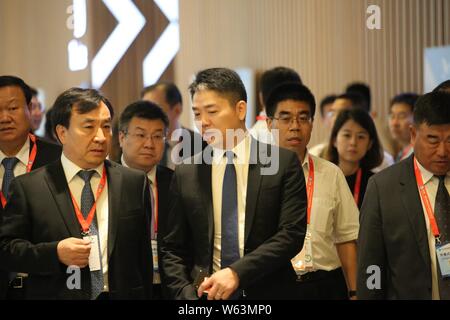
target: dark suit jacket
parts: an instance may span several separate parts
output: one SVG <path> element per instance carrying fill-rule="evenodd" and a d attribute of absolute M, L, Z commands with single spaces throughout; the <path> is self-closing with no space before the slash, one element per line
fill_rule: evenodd
<path fill-rule="evenodd" d="M 81 231 L 72 204 L 67 183 L 61 162 L 57 161 L 29 174 L 18 177 L 11 184 L 11 199 L 7 204 L 3 223 L 0 227 L 0 258 L 8 270 L 29 273 L 27 299 L 89 299 L 90 285 L 89 267 L 81 269 L 81 290 L 67 288 L 66 281 L 71 274 L 66 273 L 67 267 L 59 262 L 57 251 L 57 242 L 70 237 L 81 238 Z M 136 170 L 128 169 L 105 160 L 107 170 L 109 215 L 108 220 L 108 258 L 109 290 L 112 299 L 142 299 L 151 297 L 152 269 L 152 260 L 148 218 L 150 200 L 147 180 L 145 174 Z M 39 197 L 34 193 L 39 189 Z"/>
<path fill-rule="evenodd" d="M 181 160 L 187 159 L 201 152 L 206 148 L 207 144 L 202 138 L 199 134 L 189 129 L 182 127 L 183 133 L 180 137 L 180 145 L 179 143 L 180 148 L 178 154 Z M 168 151 L 169 151 L 168 140 L 165 145 L 163 156 L 160 163 L 162 165 L 167 167 L 169 157 L 171 156 Z"/>
<path fill-rule="evenodd" d="M 160 244 L 164 235 L 172 228 L 168 225 L 167 218 L 169 213 L 169 209 L 170 203 L 173 200 L 170 193 L 170 185 L 172 177 L 174 171 L 168 168 L 157 165 L 156 177 L 158 190 L 158 253 L 159 267 L 161 278 L 162 295 L 164 299 L 169 299 L 169 295 L 165 283 L 165 275 L 164 270 L 162 267 Z"/>
<path fill-rule="evenodd" d="M 262 152 L 263 156 L 249 165 L 245 220 L 245 243 L 244 256 L 230 266 L 239 275 L 241 289 L 245 290 L 248 299 L 266 299 L 289 298 L 289 290 L 295 282 L 296 276 L 290 261 L 302 248 L 306 226 L 306 194 L 304 177 L 296 155 L 290 151 L 271 146 L 280 153 L 277 160 L 280 168 L 274 175 L 261 175 L 261 169 L 270 165 L 261 160 L 268 157 Z M 171 229 L 161 243 L 162 262 L 168 288 L 172 297 L 179 299 L 197 299 L 193 282 L 201 269 L 212 272 L 214 224 L 211 179 L 211 165 L 204 164 L 184 164 L 177 166 L 171 187 L 174 194 L 169 217 Z M 267 150 L 267 146 L 252 139 L 252 154 L 258 154 L 257 150 Z M 202 154 L 198 154 L 194 160 L 198 161 Z"/>
<path fill-rule="evenodd" d="M 386 169 L 375 175 L 370 179 L 361 211 L 361 216 L 358 249 L 359 256 L 358 265 L 357 294 L 359 299 L 432 299 L 432 284 L 431 263 L 425 219 L 414 173 L 413 156 L 412 156 Z M 370 290 L 367 286 L 367 280 L 374 272 L 367 272 L 367 268 L 372 265 L 379 266 L 381 273 L 381 288 Z M 369 284 L 374 284 L 374 278 L 369 278 Z"/>
<path fill-rule="evenodd" d="M 32 167 L 32 171 L 47 164 L 55 161 L 60 158 L 61 154 L 61 146 L 47 142 L 37 137 L 36 141 L 37 147 L 37 152 L 36 156 L 35 161 Z M 0 299 L 5 299 L 8 287 L 9 280 L 8 277 L 8 272 L 4 271 L 0 271 Z M 2 221 L 4 212 L 3 208 L 0 204 L 0 226 Z M 34 190 L 33 195 L 37 195 L 38 191 Z M 3 265 L 0 261 L 0 269 Z M 31 150 L 31 145 L 30 150 Z"/>

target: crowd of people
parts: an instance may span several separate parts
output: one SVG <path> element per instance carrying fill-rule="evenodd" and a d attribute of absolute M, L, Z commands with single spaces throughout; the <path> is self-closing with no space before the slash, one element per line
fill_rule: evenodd
<path fill-rule="evenodd" d="M 159 82 L 142 90 L 141 99 L 128 105 L 118 117 L 118 126 L 114 128 L 114 107 L 98 90 L 71 88 L 60 94 L 46 114 L 45 125 L 41 124 L 44 108 L 37 98 L 37 91 L 16 76 L 0 76 L 0 178 L 1 182 L 0 235 L 0 299 L 83 299 L 100 300 L 123 299 L 251 300 L 266 299 L 322 300 L 371 299 L 450 299 L 450 85 L 449 79 L 428 94 L 400 93 L 389 102 L 389 131 L 396 145 L 392 154 L 383 148 L 375 123 L 369 85 L 352 82 L 342 93 L 327 95 L 318 105 L 314 95 L 294 69 L 277 67 L 262 73 L 258 93 L 261 109 L 253 128 L 246 128 L 247 92 L 237 73 L 224 67 L 200 70 L 188 88 L 193 115 L 199 133 L 180 125 L 179 119 L 183 109 L 182 94 L 173 83 Z M 315 146 L 309 145 L 318 107 L 320 121 L 328 132 L 328 140 Z M 114 137 L 119 141 L 120 155 L 115 159 L 110 154 Z M 39 137 L 35 131 L 44 126 L 46 135 Z"/>

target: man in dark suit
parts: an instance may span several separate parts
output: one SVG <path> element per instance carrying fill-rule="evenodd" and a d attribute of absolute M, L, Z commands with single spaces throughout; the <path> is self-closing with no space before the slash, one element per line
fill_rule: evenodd
<path fill-rule="evenodd" d="M 165 147 L 160 164 L 173 170 L 177 164 L 180 164 L 182 160 L 189 158 L 194 155 L 201 152 L 207 145 L 202 139 L 200 135 L 191 130 L 181 126 L 179 122 L 179 118 L 182 112 L 182 96 L 176 85 L 170 82 L 159 82 L 150 86 L 144 88 L 141 93 L 142 100 L 149 101 L 155 103 L 162 108 L 168 117 L 169 122 L 167 136 L 165 143 Z"/>
<path fill-rule="evenodd" d="M 0 228 L 0 259 L 8 270 L 29 273 L 26 297 L 32 299 L 143 299 L 151 297 L 152 263 L 148 214 L 151 210 L 147 177 L 141 172 L 125 168 L 105 160 L 110 147 L 113 110 L 109 102 L 95 90 L 72 88 L 61 94 L 54 103 L 53 125 L 63 148 L 62 159 L 28 174 L 18 177 L 11 183 L 10 200 L 6 207 L 3 222 Z"/>
<path fill-rule="evenodd" d="M 119 127 L 119 140 L 122 151 L 121 163 L 122 165 L 143 171 L 147 176 L 151 186 L 150 191 L 150 195 L 153 202 L 153 209 L 150 217 L 151 223 L 151 233 L 153 257 L 154 274 L 153 279 L 153 299 L 160 299 L 167 298 L 164 282 L 164 270 L 160 269 L 159 252 L 158 239 L 164 236 L 167 227 L 166 223 L 168 212 L 169 201 L 171 200 L 169 187 L 173 172 L 173 170 L 157 164 L 161 161 L 163 153 L 168 124 L 168 120 L 167 116 L 161 108 L 152 102 L 144 101 L 138 101 L 126 107 L 120 116 Z"/>
<path fill-rule="evenodd" d="M 290 289 L 296 281 L 296 276 L 290 261 L 302 248 L 306 225 L 306 202 L 305 181 L 296 155 L 290 151 L 260 143 L 251 138 L 245 127 L 246 105 L 246 93 L 242 81 L 234 71 L 222 67 L 199 72 L 190 88 L 196 122 L 209 145 L 204 152 L 190 159 L 191 164 L 184 163 L 176 168 L 171 188 L 174 193 L 168 222 L 171 228 L 161 244 L 162 262 L 171 296 L 178 299 L 196 299 L 205 295 L 210 299 L 284 299 L 289 298 Z"/>
<path fill-rule="evenodd" d="M 433 92 L 420 97 L 415 106 L 414 113 L 414 124 L 411 129 L 414 154 L 408 158 L 374 176 L 370 179 L 361 211 L 360 234 L 359 232 L 357 295 L 359 299 L 450 299 L 450 285 L 445 268 L 449 261 L 438 259 L 450 238 L 449 222 L 450 204 L 449 196 L 450 182 L 450 94 L 441 92 Z"/>
<path fill-rule="evenodd" d="M 48 143 L 31 134 L 30 133 L 31 124 L 30 115 L 32 104 L 32 92 L 30 88 L 22 79 L 12 76 L 0 76 L 0 164 L 0 178 L 1 192 L 0 196 L 2 201 L 0 208 L 0 225 L 2 220 L 4 207 L 9 196 L 8 194 L 10 184 L 13 178 L 43 166 L 59 158 L 61 154 L 61 148 L 56 145 Z M 26 282 L 26 274 L 21 274 L 17 275 L 4 271 L 0 271 L 0 299 L 18 299 L 23 298 Z M 0 261 L 0 270 L 4 266 Z"/>

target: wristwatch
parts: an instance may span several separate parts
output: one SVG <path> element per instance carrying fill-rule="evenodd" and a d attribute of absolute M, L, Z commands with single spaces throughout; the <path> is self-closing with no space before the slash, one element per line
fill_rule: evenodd
<path fill-rule="evenodd" d="M 348 293 L 348 297 L 350 298 L 355 297 L 357 292 L 355 291 L 357 290 L 349 290 Z"/>

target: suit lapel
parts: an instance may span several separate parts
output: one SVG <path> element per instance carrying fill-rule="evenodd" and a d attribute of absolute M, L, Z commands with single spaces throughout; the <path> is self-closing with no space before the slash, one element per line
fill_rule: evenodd
<path fill-rule="evenodd" d="M 212 187 L 212 165 L 206 164 L 203 160 L 198 166 L 198 180 L 200 183 L 199 188 L 200 186 L 199 194 L 202 195 L 204 211 L 206 216 L 208 228 L 208 238 L 211 244 L 213 244 L 214 220 L 213 202 Z M 200 156 L 201 157 L 203 153 L 199 153 L 196 157 Z"/>
<path fill-rule="evenodd" d="M 114 248 L 118 225 L 118 218 L 120 214 L 122 189 L 122 181 L 123 177 L 119 169 L 118 171 L 111 162 L 105 160 L 105 164 L 107 171 L 108 195 L 109 216 L 108 214 L 108 256 L 109 258 Z"/>
<path fill-rule="evenodd" d="M 68 185 L 64 171 L 60 160 L 47 166 L 48 175 L 44 176 L 53 197 L 56 203 L 60 213 L 71 236 L 79 238 L 81 235 L 81 228 L 76 216 L 71 199 Z"/>
<path fill-rule="evenodd" d="M 430 256 L 427 233 L 426 225 L 421 202 L 414 173 L 413 160 L 413 155 L 409 159 L 404 162 L 404 167 L 401 172 L 400 180 L 401 190 L 401 198 L 406 209 L 406 213 L 410 222 L 411 227 L 416 238 L 419 250 L 427 268 L 431 269 L 430 260 Z"/>
<path fill-rule="evenodd" d="M 264 154 L 258 157 L 259 151 L 267 153 L 267 149 L 260 149 L 257 141 L 252 138 L 251 142 L 250 159 L 247 184 L 246 209 L 245 207 L 245 227 L 244 244 L 246 243 L 251 229 L 256 211 L 256 207 L 258 200 L 262 176 L 261 173 L 261 167 L 264 165 L 260 163 L 260 158 L 267 159 L 267 154 Z"/>

